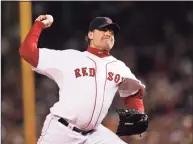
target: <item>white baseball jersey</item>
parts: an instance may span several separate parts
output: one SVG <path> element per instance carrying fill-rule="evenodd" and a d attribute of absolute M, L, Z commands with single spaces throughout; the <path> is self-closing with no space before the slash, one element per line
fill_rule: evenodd
<path fill-rule="evenodd" d="M 94 55 L 86 51 L 82 52 L 75 50 L 52 50 L 44 48 L 40 48 L 39 51 L 39 62 L 37 68 L 32 68 L 37 72 L 47 76 L 52 79 L 56 82 L 59 88 L 59 100 L 50 110 L 52 114 L 62 117 L 66 119 L 77 127 L 81 129 L 89 130 L 93 129 L 99 125 L 102 121 L 106 115 L 111 104 L 115 94 L 118 89 L 121 97 L 127 97 L 141 89 L 146 87 L 132 74 L 130 70 L 122 61 L 118 60 L 112 56 L 101 58 Z"/>

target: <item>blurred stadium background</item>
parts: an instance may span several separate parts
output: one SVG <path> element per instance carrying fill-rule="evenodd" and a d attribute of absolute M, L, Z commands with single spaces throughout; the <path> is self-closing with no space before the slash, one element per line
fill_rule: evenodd
<path fill-rule="evenodd" d="M 87 32 L 90 21 L 97 16 L 108 16 L 121 26 L 121 30 L 119 34 L 116 38 L 116 44 L 111 54 L 124 61 L 131 69 L 134 74 L 145 83 L 147 87 L 144 99 L 145 107 L 148 111 L 150 122 L 149 130 L 140 136 L 122 137 L 130 144 L 193 144 L 193 53 L 193 2 L 185 2 L 181 1 L 173 2 L 93 2 L 86 1 L 78 2 L 34 2 L 32 4 L 32 21 L 41 14 L 50 14 L 54 16 L 55 21 L 52 27 L 43 31 L 39 41 L 39 47 L 46 47 L 52 49 L 69 49 L 86 50 L 87 46 L 84 38 Z M 1 5 L 1 77 L 2 81 L 1 86 L 1 116 L 2 120 L 1 127 L 1 142 L 4 144 L 24 144 L 24 132 L 23 130 L 24 124 L 21 77 L 21 64 L 18 52 L 20 44 L 19 2 L 7 2 L 3 1 Z M 49 108 L 58 100 L 58 87 L 54 82 L 47 78 L 35 73 L 35 87 L 36 109 L 37 131 L 37 137 L 39 137 L 45 116 L 49 113 Z M 110 129 L 115 132 L 117 125 L 117 115 L 113 112 L 113 108 L 118 107 L 124 107 L 117 93 L 108 114 L 103 123 Z"/>

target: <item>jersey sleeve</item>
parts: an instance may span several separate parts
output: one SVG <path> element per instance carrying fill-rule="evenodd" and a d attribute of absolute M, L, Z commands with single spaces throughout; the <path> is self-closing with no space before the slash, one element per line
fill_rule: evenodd
<path fill-rule="evenodd" d="M 122 69 L 122 70 L 124 81 L 119 85 L 118 90 L 118 91 L 120 95 L 120 97 L 127 97 L 132 95 L 136 93 L 140 90 L 144 91 L 145 87 L 145 85 L 141 83 L 141 81 L 137 79 L 133 73 L 131 71 L 125 64 L 123 68 Z"/>
<path fill-rule="evenodd" d="M 57 68 L 57 64 L 60 58 L 60 54 L 61 56 L 60 52 L 63 52 L 59 50 L 55 50 L 44 48 L 40 48 L 39 51 L 39 59 L 37 67 L 37 69 L 44 70 L 51 68 Z"/>
<path fill-rule="evenodd" d="M 45 75 L 50 78 L 54 80 L 60 79 L 61 75 L 61 71 L 62 67 L 65 67 L 68 63 L 73 50 L 53 50 L 45 48 L 40 48 L 39 51 L 39 59 L 37 67 L 32 67 L 32 71 L 33 70 L 41 74 Z"/>

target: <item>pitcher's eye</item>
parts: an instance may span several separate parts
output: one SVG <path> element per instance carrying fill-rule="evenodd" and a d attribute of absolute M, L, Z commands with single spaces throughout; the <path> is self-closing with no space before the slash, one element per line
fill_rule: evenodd
<path fill-rule="evenodd" d="M 114 31 L 112 29 L 106 28 L 102 28 L 98 30 L 105 32 L 108 31 L 113 35 L 114 35 Z"/>
<path fill-rule="evenodd" d="M 113 36 L 114 35 L 114 31 L 112 30 L 110 30 L 110 32 Z"/>

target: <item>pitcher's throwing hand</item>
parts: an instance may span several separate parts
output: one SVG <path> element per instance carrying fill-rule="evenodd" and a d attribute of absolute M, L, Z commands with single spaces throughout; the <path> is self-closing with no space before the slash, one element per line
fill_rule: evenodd
<path fill-rule="evenodd" d="M 40 15 L 38 18 L 37 17 L 35 21 L 41 21 L 45 26 L 45 28 L 50 27 L 52 24 L 54 20 L 52 15 L 46 15 L 48 14 L 44 15 Z"/>

